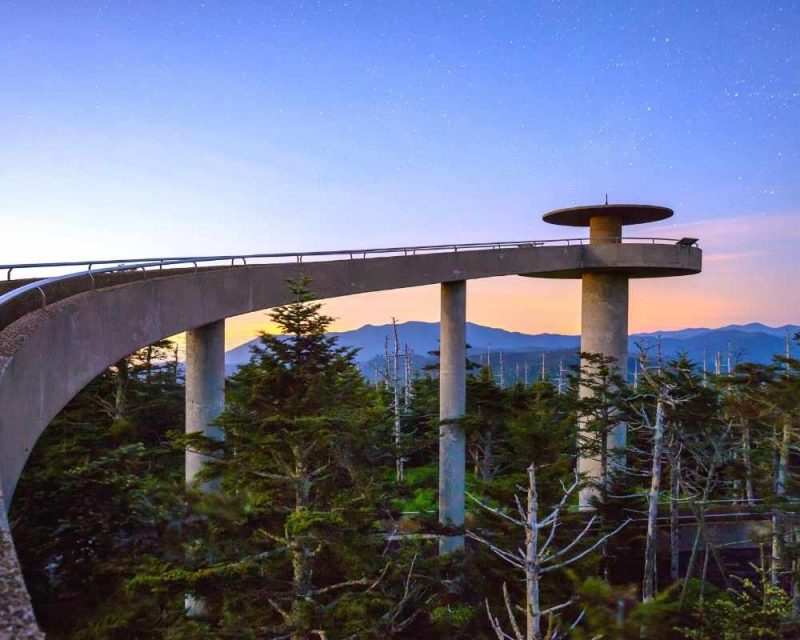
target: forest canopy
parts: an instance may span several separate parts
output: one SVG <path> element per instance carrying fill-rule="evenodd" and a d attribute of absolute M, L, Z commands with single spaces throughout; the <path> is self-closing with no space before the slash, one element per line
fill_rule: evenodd
<path fill-rule="evenodd" d="M 642 353 L 633 381 L 615 374 L 613 363 L 595 354 L 583 354 L 583 371 L 502 385 L 491 363 L 471 363 L 467 386 L 467 411 L 461 422 L 467 436 L 467 544 L 463 553 L 437 554 L 438 370 L 414 371 L 401 344 L 388 348 L 384 372 L 374 383 L 363 377 L 352 352 L 327 333 L 331 323 L 304 281 L 290 283 L 296 301 L 269 313 L 281 334 L 262 334 L 248 362 L 227 379 L 222 441 L 184 433 L 183 369 L 173 342 L 163 341 L 131 354 L 94 380 L 59 414 L 38 442 L 19 484 L 9 520 L 39 621 L 50 638 L 288 638 L 299 640 L 390 638 L 548 639 L 557 638 L 795 638 L 799 635 L 800 559 L 797 549 L 797 432 L 800 425 L 800 361 L 779 355 L 771 366 L 742 363 L 727 373 L 711 374 L 684 357 L 665 363 L 653 353 Z M 185 487 L 183 464 L 187 447 L 209 456 L 198 481 Z M 601 459 L 604 477 L 595 485 L 575 471 L 579 455 Z M 610 437 L 619 423 L 628 425 L 624 443 Z M 579 495 L 591 495 L 592 509 L 579 509 Z"/>

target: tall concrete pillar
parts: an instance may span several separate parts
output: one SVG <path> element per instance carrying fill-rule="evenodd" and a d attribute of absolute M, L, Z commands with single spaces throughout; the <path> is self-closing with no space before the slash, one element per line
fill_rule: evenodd
<path fill-rule="evenodd" d="M 441 286 L 440 390 L 440 421 L 439 460 L 439 521 L 441 525 L 462 531 L 464 525 L 465 511 L 465 436 L 463 426 L 450 422 L 463 416 L 466 409 L 466 281 L 445 282 Z M 464 533 L 440 537 L 439 554 L 449 553 L 464 548 Z"/>
<path fill-rule="evenodd" d="M 223 430 L 212 424 L 224 410 L 225 352 L 224 344 L 225 330 L 225 321 L 221 320 L 190 330 L 186 332 L 185 416 L 185 430 L 187 434 L 199 432 L 212 439 L 223 440 Z M 204 461 L 209 457 L 187 449 L 185 456 L 185 480 L 187 486 L 191 486 Z M 204 600 L 190 593 L 185 595 L 184 604 L 186 615 L 191 618 L 203 618 L 207 612 Z M 201 491 L 213 491 L 218 488 L 214 481 L 202 485 Z"/>
<path fill-rule="evenodd" d="M 614 366 L 624 379 L 627 375 L 628 309 L 629 283 L 627 275 L 597 272 L 586 272 L 582 276 L 581 337 L 581 352 L 601 354 L 615 360 Z M 599 481 L 602 476 L 602 460 L 598 457 L 581 457 L 578 461 L 578 471 L 585 474 L 588 479 Z M 624 449 L 626 442 L 626 424 L 621 422 L 613 427 L 608 435 L 606 444 L 608 451 Z M 588 507 L 596 494 L 595 490 L 587 489 L 580 494 L 580 507 Z M 625 459 L 618 456 L 609 456 L 609 467 L 613 469 L 614 464 L 623 464 Z M 583 399 L 592 393 L 587 386 L 580 386 L 580 395 Z"/>
<path fill-rule="evenodd" d="M 185 430 L 187 434 L 200 432 L 210 438 L 219 440 L 223 439 L 223 430 L 211 425 L 224 410 L 225 352 L 224 344 L 225 330 L 225 320 L 220 320 L 186 332 Z M 196 475 L 207 456 L 187 450 L 185 460 L 185 477 L 187 485 L 192 484 Z M 205 488 L 213 489 L 212 485 Z"/>
<path fill-rule="evenodd" d="M 628 305 L 629 289 L 628 274 L 594 271 L 582 273 L 581 342 L 581 352 L 600 354 L 615 361 L 613 366 L 623 377 L 627 376 Z M 615 243 L 621 242 L 622 232 L 622 215 L 595 215 L 589 219 L 590 241 L 592 245 Z M 588 479 L 599 481 L 602 477 L 602 463 L 599 455 L 595 458 L 583 457 L 578 460 L 578 471 L 585 474 Z M 606 449 L 610 452 L 625 447 L 627 424 L 617 423 L 607 435 Z M 591 488 L 582 490 L 579 501 L 581 507 L 589 507 L 597 492 Z M 609 471 L 613 471 L 614 466 L 625 462 L 617 456 L 608 456 Z M 585 397 L 592 392 L 586 387 L 580 387 L 580 397 Z"/>

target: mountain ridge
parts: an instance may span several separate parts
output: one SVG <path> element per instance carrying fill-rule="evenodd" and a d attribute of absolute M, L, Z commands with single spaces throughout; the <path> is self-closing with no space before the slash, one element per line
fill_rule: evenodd
<path fill-rule="evenodd" d="M 685 352 L 693 361 L 702 362 L 704 356 L 712 369 L 715 354 L 719 353 L 727 365 L 728 353 L 733 361 L 749 361 L 765 364 L 771 362 L 774 356 L 784 354 L 787 329 L 791 337 L 800 331 L 800 325 L 790 324 L 774 327 L 757 322 L 742 324 L 731 324 L 716 328 L 698 327 L 667 331 L 645 332 L 633 334 L 629 337 L 629 353 L 636 353 L 639 348 L 655 349 L 660 335 L 662 353 L 668 358 Z M 577 351 L 580 343 L 579 335 L 546 333 L 530 334 L 467 322 L 467 341 L 472 354 L 505 352 L 538 354 L 556 351 Z M 359 349 L 356 359 L 362 365 L 384 356 L 387 336 L 391 339 L 393 329 L 391 324 L 380 325 L 366 324 L 356 329 L 328 334 L 339 339 L 340 344 Z M 425 357 L 438 348 L 439 322 L 408 321 L 397 325 L 401 348 L 406 344 L 414 354 Z M 236 366 L 249 361 L 252 346 L 258 342 L 257 338 L 226 352 L 226 366 Z M 794 354 L 800 349 L 793 343 Z"/>

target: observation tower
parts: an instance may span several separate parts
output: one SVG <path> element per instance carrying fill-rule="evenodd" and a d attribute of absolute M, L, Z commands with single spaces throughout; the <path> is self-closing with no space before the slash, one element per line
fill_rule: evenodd
<path fill-rule="evenodd" d="M 629 282 L 630 278 L 649 278 L 688 275 L 700 272 L 699 260 L 689 260 L 690 254 L 697 251 L 695 238 L 684 238 L 673 242 L 673 252 L 663 253 L 664 245 L 660 239 L 622 238 L 623 226 L 661 221 L 673 216 L 673 209 L 660 206 L 636 204 L 611 204 L 610 203 L 553 210 L 542 217 L 545 222 L 564 226 L 589 228 L 589 242 L 582 248 L 586 253 L 582 268 L 534 277 L 578 278 L 582 280 L 581 327 L 580 352 L 598 354 L 614 359 L 614 364 L 624 379 L 628 376 L 628 336 Z M 578 470 L 591 480 L 600 481 L 602 474 L 602 464 L 600 458 L 584 457 L 578 459 Z M 626 442 L 626 425 L 620 422 L 610 432 L 607 441 L 608 450 L 623 448 Z M 595 491 L 588 489 L 581 494 L 581 506 L 587 507 Z M 581 397 L 585 397 L 592 392 L 583 385 L 580 390 Z M 614 458 L 610 455 L 608 464 L 614 464 Z"/>

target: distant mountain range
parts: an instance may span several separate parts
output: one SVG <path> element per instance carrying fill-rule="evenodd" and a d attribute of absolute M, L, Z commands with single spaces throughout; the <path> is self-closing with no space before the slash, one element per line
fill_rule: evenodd
<path fill-rule="evenodd" d="M 779 327 L 770 327 L 760 323 L 751 323 L 743 325 L 730 325 L 718 328 L 689 328 L 680 330 L 633 334 L 629 339 L 629 351 L 634 355 L 641 347 L 654 349 L 660 335 L 661 349 L 666 359 L 685 353 L 694 361 L 701 363 L 705 355 L 709 369 L 713 369 L 715 356 L 719 353 L 725 370 L 729 354 L 732 363 L 741 362 L 770 363 L 775 355 L 784 354 L 787 329 L 791 337 L 800 331 L 800 325 L 786 325 Z M 532 376 L 541 371 L 543 355 L 547 372 L 556 371 L 562 361 L 565 367 L 575 363 L 580 340 L 578 335 L 542 334 L 528 334 L 467 323 L 467 337 L 471 358 L 477 362 L 486 362 L 488 353 L 493 369 L 498 369 L 502 352 L 505 377 L 524 376 L 525 369 Z M 351 331 L 331 333 L 342 345 L 359 349 L 357 359 L 366 375 L 371 376 L 383 367 L 386 338 L 392 335 L 392 325 L 367 325 Z M 438 349 L 439 323 L 411 321 L 397 325 L 401 349 L 408 345 L 414 368 L 419 369 L 435 360 L 428 353 Z M 258 343 L 257 338 L 226 353 L 226 368 L 230 371 L 249 360 L 252 346 Z M 797 344 L 793 342 L 794 356 L 800 352 Z"/>

